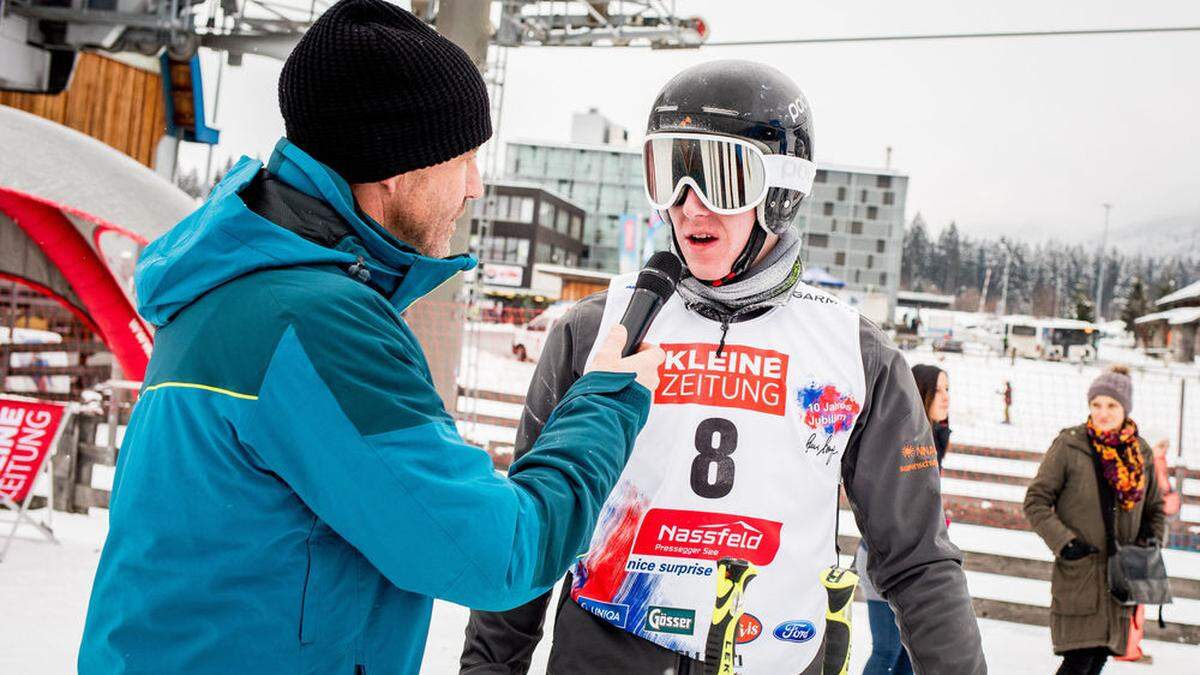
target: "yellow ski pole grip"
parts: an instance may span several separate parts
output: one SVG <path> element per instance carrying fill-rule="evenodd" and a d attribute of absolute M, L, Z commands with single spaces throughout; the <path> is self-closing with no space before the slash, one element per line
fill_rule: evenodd
<path fill-rule="evenodd" d="M 721 558 L 717 564 L 717 592 L 712 621 L 706 641 L 705 660 L 705 675 L 733 675 L 735 663 L 736 630 L 738 622 L 743 612 L 742 597 L 748 582 L 758 575 L 758 570 L 746 560 L 730 558 Z"/>
<path fill-rule="evenodd" d="M 823 675 L 847 675 L 849 671 L 851 632 L 851 612 L 855 589 L 860 577 L 852 570 L 834 566 L 825 569 L 820 576 L 821 584 L 825 587 L 828 597 Z"/>

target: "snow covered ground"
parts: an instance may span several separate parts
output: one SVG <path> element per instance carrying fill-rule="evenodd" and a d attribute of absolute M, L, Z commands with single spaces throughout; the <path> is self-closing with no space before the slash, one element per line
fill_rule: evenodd
<path fill-rule="evenodd" d="M 951 541 L 962 550 L 1036 560 L 1051 561 L 1053 557 L 1045 545 L 1035 533 L 1028 531 L 1003 529 L 955 522 L 948 528 Z M 1200 579 L 1200 553 L 1173 549 L 1163 549 L 1164 563 L 1170 576 L 1191 579 Z M 849 510 L 841 510 L 840 533 L 859 537 L 859 531 L 853 515 Z"/>
<path fill-rule="evenodd" d="M 994 355 L 934 353 L 926 348 L 904 353 L 910 364 L 923 363 L 935 364 L 948 372 L 950 385 L 952 440 L 958 443 L 1036 451 L 1046 450 L 1062 428 L 1079 424 L 1087 417 L 1086 391 L 1092 380 L 1110 364 L 1086 365 L 1017 359 L 1014 363 Z M 1200 371 L 1194 368 L 1133 368 L 1134 395 L 1133 418 L 1138 422 L 1143 436 L 1152 443 L 1162 438 L 1170 440 L 1172 461 L 1179 445 L 1178 430 L 1180 415 L 1180 380 L 1188 379 L 1184 413 L 1184 455 L 1191 466 L 1200 466 Z M 1006 382 L 1011 382 L 1013 390 L 1011 424 L 1004 424 L 1003 390 Z"/>
<path fill-rule="evenodd" d="M 993 355 L 936 353 L 926 348 L 904 352 L 909 364 L 934 363 L 949 373 L 951 393 L 951 422 L 956 443 L 1036 451 L 1046 450 L 1061 429 L 1081 423 L 1087 416 L 1086 391 L 1092 380 L 1108 366 L 1108 355 L 1127 356 L 1137 352 L 1104 346 L 1100 356 L 1107 361 L 1096 366 L 1017 359 L 1014 363 Z M 1165 367 L 1152 364 L 1134 367 L 1134 417 L 1149 442 L 1166 439 L 1171 443 L 1171 464 L 1177 461 L 1181 379 L 1188 380 L 1184 412 L 1184 458 L 1190 466 L 1200 466 L 1200 369 L 1184 366 Z M 483 341 L 478 357 L 477 376 L 469 377 L 465 366 L 459 383 L 490 391 L 525 395 L 536 365 L 516 361 L 502 340 Z M 520 413 L 520 406 L 479 401 L 477 412 L 517 418 Z M 1003 390 L 1005 382 L 1013 383 L 1012 424 L 1003 423 Z M 489 434 L 510 443 L 515 432 Z M 464 412 L 472 405 L 468 402 L 459 406 Z"/>
<path fill-rule="evenodd" d="M 107 525 L 107 511 L 93 510 L 90 516 L 54 514 L 54 525 L 63 543 L 59 547 L 27 537 L 15 542 L 7 560 L 0 564 L 0 604 L 9 618 L 0 629 L 0 673 L 19 675 L 62 675 L 73 671 L 90 589 Z M 1057 668 L 1046 628 L 982 619 L 980 623 L 991 673 L 1043 675 Z M 435 606 L 422 674 L 443 675 L 456 672 L 468 610 L 462 607 L 438 601 Z M 1154 666 L 1114 663 L 1104 669 L 1106 673 L 1194 673 L 1198 647 L 1147 641 L 1143 648 L 1154 657 Z M 1035 583 L 991 575 L 970 573 L 969 582 L 973 592 L 984 597 L 1044 599 L 1037 604 L 1044 605 L 1049 592 Z M 869 652 L 870 639 L 865 605 L 855 604 L 853 623 L 852 672 L 860 672 Z M 957 542 L 982 543 L 986 538 L 974 528 L 1004 537 L 1025 534 L 954 525 L 950 533 Z M 549 642 L 542 643 L 535 656 L 533 673 L 544 673 Z M 1183 620 L 1176 608 L 1169 609 L 1172 620 Z M 547 633 L 552 632 L 553 612 L 547 615 Z"/>
<path fill-rule="evenodd" d="M 31 532 L 16 542 L 6 561 L 0 564 L 0 608 L 19 608 L 19 619 L 0 626 L 0 674 L 38 675 L 72 673 L 89 593 L 107 524 L 107 511 L 95 509 L 87 516 L 54 513 L 54 524 L 63 544 L 56 546 L 38 541 Z M 1016 364 L 985 354 L 936 354 L 926 349 L 905 353 L 911 363 L 937 363 L 950 373 L 954 440 L 961 443 L 1029 450 L 1044 450 L 1060 428 L 1080 422 L 1086 414 L 1085 395 L 1087 385 L 1103 367 L 1016 360 Z M 1179 377 L 1189 377 L 1184 439 L 1190 465 L 1200 467 L 1200 378 L 1194 368 L 1166 368 L 1104 346 L 1101 359 L 1130 362 L 1143 368 L 1135 371 L 1135 415 L 1148 439 L 1168 438 L 1177 447 Z M 1049 673 L 1057 667 L 1046 628 L 982 619 L 985 648 L 992 673 Z M 480 336 L 480 349 L 473 364 L 465 357 L 461 385 L 524 396 L 536 365 L 516 361 L 508 351 L 511 329 L 503 326 Z M 955 523 L 950 530 L 951 539 L 964 550 L 1050 561 L 1050 553 L 1034 533 Z M 437 602 L 422 673 L 456 673 L 467 609 Z M 967 580 L 975 596 L 1048 607 L 1049 583 L 970 571 Z M 1145 650 L 1154 656 L 1154 667 L 1113 663 L 1105 673 L 1196 673 L 1197 647 L 1148 642 Z M 947 459 L 948 468 L 1030 478 L 1037 470 L 1036 462 L 952 454 Z M 944 486 L 947 493 L 1021 502 L 1023 487 L 946 478 Z M 1200 553 L 1168 550 L 1163 552 L 1169 575 L 1200 580 Z M 514 429 L 503 426 L 460 422 L 460 430 L 476 443 L 513 442 Z M 855 605 L 853 672 L 860 672 L 871 645 L 864 605 Z M 480 401 L 460 403 L 459 410 L 516 420 L 520 413 L 520 404 Z M 1200 625 L 1200 600 L 1181 600 L 1166 614 L 1171 621 Z M 1013 425 L 1002 424 L 1001 388 L 1007 379 L 1014 387 Z M 97 466 L 92 485 L 106 488 L 111 482 L 111 470 Z M 544 643 L 535 656 L 534 673 L 544 672 L 548 649 Z M 842 533 L 858 534 L 852 515 L 843 511 Z M 1187 504 L 1185 518 L 1200 521 L 1200 507 Z M 1190 480 L 1184 491 L 1200 495 L 1200 482 Z"/>

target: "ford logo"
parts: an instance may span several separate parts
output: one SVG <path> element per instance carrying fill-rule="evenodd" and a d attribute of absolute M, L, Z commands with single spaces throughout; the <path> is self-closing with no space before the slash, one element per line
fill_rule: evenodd
<path fill-rule="evenodd" d="M 797 643 L 804 643 L 814 638 L 817 632 L 815 626 L 812 622 L 805 620 L 795 620 L 784 622 L 778 625 L 773 632 L 774 637 L 779 640 Z"/>

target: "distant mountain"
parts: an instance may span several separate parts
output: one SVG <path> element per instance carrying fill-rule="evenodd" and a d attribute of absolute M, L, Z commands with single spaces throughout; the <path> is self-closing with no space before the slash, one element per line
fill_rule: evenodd
<path fill-rule="evenodd" d="M 1112 232 L 1109 237 L 1109 245 L 1131 253 L 1141 253 L 1152 256 L 1177 255 L 1192 257 L 1200 257 L 1200 214 L 1190 216 L 1176 216 L 1128 225 Z"/>

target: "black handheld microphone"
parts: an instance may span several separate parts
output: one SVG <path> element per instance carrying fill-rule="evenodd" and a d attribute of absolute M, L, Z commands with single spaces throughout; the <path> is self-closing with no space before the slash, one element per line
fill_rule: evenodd
<path fill-rule="evenodd" d="M 635 290 L 628 306 L 620 322 L 627 329 L 627 338 L 622 353 L 623 357 L 633 354 L 641 344 L 652 322 L 662 307 L 672 295 L 680 278 L 682 269 L 680 261 L 672 252 L 661 251 L 654 254 L 638 275 Z"/>

